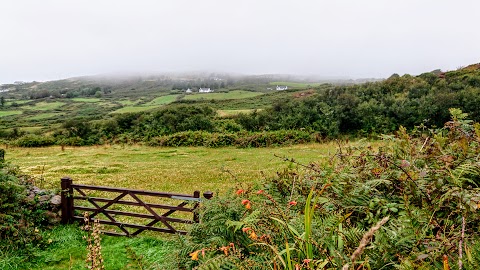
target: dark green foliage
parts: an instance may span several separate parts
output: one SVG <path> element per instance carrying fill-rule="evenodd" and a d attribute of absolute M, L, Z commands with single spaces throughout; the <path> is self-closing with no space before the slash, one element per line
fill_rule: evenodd
<path fill-rule="evenodd" d="M 201 107 L 180 105 L 182 106 L 170 107 L 157 111 L 142 118 L 139 123 L 140 128 L 143 132 L 148 134 L 147 137 L 151 135 L 170 134 L 183 131 L 213 131 L 213 118 L 215 115 L 215 111 L 208 107 Z"/>
<path fill-rule="evenodd" d="M 435 73 L 425 73 L 415 77 L 409 75 L 399 76 L 392 76 L 385 81 L 379 82 L 319 89 L 315 95 L 302 99 L 285 99 L 276 103 L 270 108 L 247 115 L 241 115 L 235 119 L 242 127 L 250 131 L 292 129 L 312 129 L 327 137 L 332 138 L 340 134 L 356 133 L 362 135 L 390 133 L 402 126 L 410 129 L 419 123 L 425 123 L 431 126 L 442 126 L 449 118 L 448 108 L 459 108 L 466 112 L 476 121 L 480 120 L 480 106 L 476 106 L 479 96 L 480 69 L 478 65 L 473 65 L 464 69 L 446 73 L 446 79 Z"/>
<path fill-rule="evenodd" d="M 14 141 L 14 145 L 21 147 L 41 147 L 50 146 L 55 144 L 55 140 L 51 137 L 40 135 L 26 135 L 21 137 Z"/>
<path fill-rule="evenodd" d="M 42 218 L 41 217 L 42 210 L 31 206 L 25 199 L 26 198 L 25 183 L 18 178 L 18 170 L 5 162 L 0 162 L 0 250 L 5 251 L 20 249 L 27 253 L 29 248 L 40 243 L 41 238 L 35 226 L 39 226 Z M 22 179 L 27 179 L 24 175 Z"/>
<path fill-rule="evenodd" d="M 323 164 L 301 165 L 290 159 L 292 168 L 279 172 L 275 178 L 264 180 L 260 186 L 239 186 L 237 190 L 214 198 L 204 204 L 200 211 L 201 223 L 194 227 L 180 254 L 184 267 L 191 268 L 195 266 L 208 268 L 214 265 L 228 265 L 233 269 L 242 269 L 246 264 L 248 269 L 273 269 L 275 264 L 279 269 L 338 269 L 347 264 L 351 270 L 362 266 L 371 269 L 379 269 L 383 267 L 402 269 L 438 269 L 445 266 L 445 257 L 452 269 L 457 265 L 459 246 L 462 241 L 462 260 L 465 269 L 474 269 L 480 262 L 478 229 L 480 225 L 478 211 L 480 204 L 480 124 L 473 124 L 459 109 L 451 109 L 453 120 L 446 123 L 444 128 L 436 130 L 418 128 L 409 135 L 403 127 L 393 135 L 384 137 L 384 143 L 378 150 L 367 145 L 356 148 L 341 146 L 336 154 Z M 364 234 L 380 220 L 388 216 L 390 220 L 375 232 L 372 242 L 352 261 L 352 256 Z"/>
<path fill-rule="evenodd" d="M 147 144 L 151 146 L 168 146 L 172 147 L 187 146 L 197 146 L 216 147 L 233 146 L 242 148 L 257 147 L 264 147 L 288 145 L 312 142 L 318 137 L 314 134 L 305 131 L 291 130 L 280 130 L 278 131 L 250 132 L 226 133 L 212 133 L 201 131 L 188 131 L 176 133 L 169 135 L 154 137 L 147 141 Z"/>
<path fill-rule="evenodd" d="M 148 141 L 148 145 L 153 146 L 168 146 L 172 147 L 187 146 L 204 146 L 206 142 L 211 138 L 211 134 L 207 132 L 197 131 L 187 131 L 185 132 L 181 132 L 170 135 L 167 135 L 153 138 Z"/>
<path fill-rule="evenodd" d="M 294 130 L 278 130 L 280 131 L 261 132 L 249 133 L 251 134 L 246 133 L 239 135 L 237 140 L 235 142 L 235 146 L 243 148 L 250 147 L 264 147 L 286 145 L 305 143 L 311 142 L 314 140 L 312 135 L 310 132 Z"/>

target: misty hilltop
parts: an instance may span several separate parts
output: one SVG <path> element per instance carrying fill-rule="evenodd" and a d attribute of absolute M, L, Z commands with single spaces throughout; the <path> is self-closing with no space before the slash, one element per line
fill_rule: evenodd
<path fill-rule="evenodd" d="M 1 86 L 0 91 L 1 102 L 0 113 L 0 122 L 5 128 L 2 136 L 17 138 L 29 133 L 42 134 L 65 134 L 67 127 L 81 123 L 94 133 L 107 132 L 110 139 L 115 139 L 125 131 L 118 130 L 127 116 L 131 128 L 124 132 L 135 134 L 135 140 L 149 140 L 142 137 L 140 130 L 155 123 L 167 113 L 169 118 L 184 119 L 174 125 L 169 132 L 163 126 L 150 132 L 155 135 L 168 134 L 177 130 L 176 125 L 183 126 L 188 122 L 206 125 L 201 127 L 195 125 L 181 130 L 207 130 L 211 132 L 225 128 L 252 132 L 259 131 L 300 129 L 319 132 L 319 136 L 332 138 L 342 134 L 391 132 L 401 125 L 411 127 L 422 122 L 433 125 L 440 125 L 449 119 L 448 108 L 459 108 L 477 119 L 480 114 L 478 110 L 480 81 L 480 64 L 474 64 L 451 71 L 444 72 L 438 69 L 415 76 L 394 74 L 383 80 L 374 80 L 363 83 L 354 80 L 332 81 L 288 75 L 244 75 L 221 73 L 177 73 L 138 76 L 92 76 L 45 82 L 19 82 Z M 97 143 L 99 138 L 91 138 L 81 143 Z M 112 128 L 117 131 L 105 131 Z"/>
<path fill-rule="evenodd" d="M 276 83 L 297 83 L 300 87 L 293 87 L 298 88 L 326 83 L 335 84 L 353 84 L 371 81 L 378 81 L 383 79 L 376 78 L 354 79 L 337 77 L 307 76 L 283 74 L 248 75 L 225 73 L 195 72 L 185 72 L 181 73 L 143 74 L 115 74 L 75 77 L 61 80 L 42 82 L 29 82 L 17 81 L 12 84 L 6 84 L 0 85 L 0 91 L 7 93 L 9 98 L 25 98 L 34 99 L 51 97 L 56 98 L 68 97 L 67 98 L 99 95 L 112 98 L 148 95 L 168 92 L 174 90 L 186 90 L 192 88 L 196 89 L 206 87 L 219 91 L 237 89 L 249 91 L 267 91 Z M 100 94 L 96 93 L 100 90 Z"/>

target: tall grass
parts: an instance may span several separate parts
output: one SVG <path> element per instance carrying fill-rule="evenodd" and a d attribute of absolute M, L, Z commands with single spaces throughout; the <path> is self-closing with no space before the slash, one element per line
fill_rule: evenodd
<path fill-rule="evenodd" d="M 42 236 L 47 240 L 46 246 L 40 246 L 34 249 L 30 256 L 20 255 L 17 253 L 0 251 L 0 269 L 5 270 L 17 270 L 21 269 L 42 270 L 72 269 L 75 270 L 85 269 L 85 261 L 87 258 L 87 242 L 82 238 L 88 234 L 81 230 L 78 224 L 58 226 L 51 230 L 42 232 Z M 107 236 L 102 236 L 102 254 L 104 259 L 105 269 L 175 269 L 175 257 L 171 256 L 177 247 L 175 239 L 170 237 L 161 236 L 163 239 L 150 235 L 135 238 L 131 238 Z M 142 268 L 137 267 L 140 264 Z"/>

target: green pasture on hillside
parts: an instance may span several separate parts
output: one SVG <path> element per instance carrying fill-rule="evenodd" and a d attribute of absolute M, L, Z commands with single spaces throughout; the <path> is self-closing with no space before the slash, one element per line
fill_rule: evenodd
<path fill-rule="evenodd" d="M 6 106 L 10 106 L 14 103 L 19 104 L 24 104 L 32 101 L 30 100 L 23 100 L 11 99 L 7 99 L 5 103 Z"/>
<path fill-rule="evenodd" d="M 2 117 L 14 115 L 22 114 L 22 111 L 18 110 L 12 110 L 4 111 L 0 110 L 0 117 Z"/>
<path fill-rule="evenodd" d="M 57 117 L 63 115 L 60 113 L 41 113 L 25 118 L 27 120 L 40 120 L 52 118 Z"/>
<path fill-rule="evenodd" d="M 246 114 L 252 113 L 255 110 L 253 109 L 241 109 L 237 110 L 217 110 L 217 112 L 218 116 L 223 117 L 231 116 L 241 114 L 241 113 Z M 260 111 L 262 109 L 260 109 L 256 111 Z"/>
<path fill-rule="evenodd" d="M 126 106 L 124 107 L 119 109 L 112 112 L 113 113 L 125 113 L 138 112 L 147 111 L 159 107 L 157 106 Z"/>
<path fill-rule="evenodd" d="M 22 127 L 21 130 L 27 132 L 32 133 L 37 132 L 43 129 L 45 127 L 39 126 L 32 126 L 30 127 Z"/>
<path fill-rule="evenodd" d="M 117 110 L 116 110 L 112 113 L 122 113 L 139 112 L 146 111 L 157 108 L 160 106 L 168 104 L 173 102 L 177 99 L 178 95 L 165 95 L 167 96 L 162 96 L 158 97 L 147 103 L 140 105 L 133 105 L 135 104 L 139 102 L 140 101 L 122 100 L 120 103 L 126 106 Z"/>
<path fill-rule="evenodd" d="M 57 109 L 61 107 L 67 103 L 57 101 L 53 102 L 47 102 L 43 101 L 37 103 L 32 106 L 33 105 L 28 106 L 24 106 L 22 107 L 23 109 L 32 110 L 37 110 L 41 111 L 46 110 L 52 110 Z"/>
<path fill-rule="evenodd" d="M 158 106 L 167 104 L 171 103 L 175 101 L 179 95 L 168 95 L 164 96 L 158 97 L 154 99 L 146 104 L 147 106 L 152 105 L 156 105 Z"/>
<path fill-rule="evenodd" d="M 139 100 L 135 100 L 125 99 L 123 100 L 118 100 L 117 102 L 125 106 L 129 105 L 133 105 L 138 103 L 139 102 L 141 101 Z"/>
<path fill-rule="evenodd" d="M 76 102 L 80 102 L 93 103 L 99 102 L 102 100 L 98 98 L 71 98 L 73 99 L 69 99 Z"/>
<path fill-rule="evenodd" d="M 315 87 L 320 85 L 323 83 L 306 83 L 292 82 L 279 81 L 275 82 L 270 82 L 269 84 L 273 86 L 286 86 L 296 88 L 300 88 Z"/>
<path fill-rule="evenodd" d="M 263 94 L 264 93 L 239 90 L 234 90 L 234 91 L 218 93 L 196 93 L 187 95 L 183 98 L 186 100 L 218 100 L 237 99 L 241 99 L 255 97 Z"/>

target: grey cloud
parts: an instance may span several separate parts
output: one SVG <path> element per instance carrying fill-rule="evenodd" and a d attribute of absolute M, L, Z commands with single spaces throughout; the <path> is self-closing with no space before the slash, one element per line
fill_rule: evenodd
<path fill-rule="evenodd" d="M 477 13 L 480 8 L 480 2 L 467 0 L 451 1 L 444 0 L 400 1 L 365 0 L 314 1 L 310 0 L 288 1 L 284 0 L 240 1 L 217 0 L 135 1 L 92 0 L 76 1 L 52 0 L 7 0 L 0 3 L 0 83 L 22 80 L 45 80 L 93 74 L 123 72 L 151 72 L 207 70 L 261 74 L 268 73 L 314 74 L 326 76 L 385 77 L 395 72 L 416 74 L 437 68 L 450 69 L 480 61 L 480 57 Z"/>

